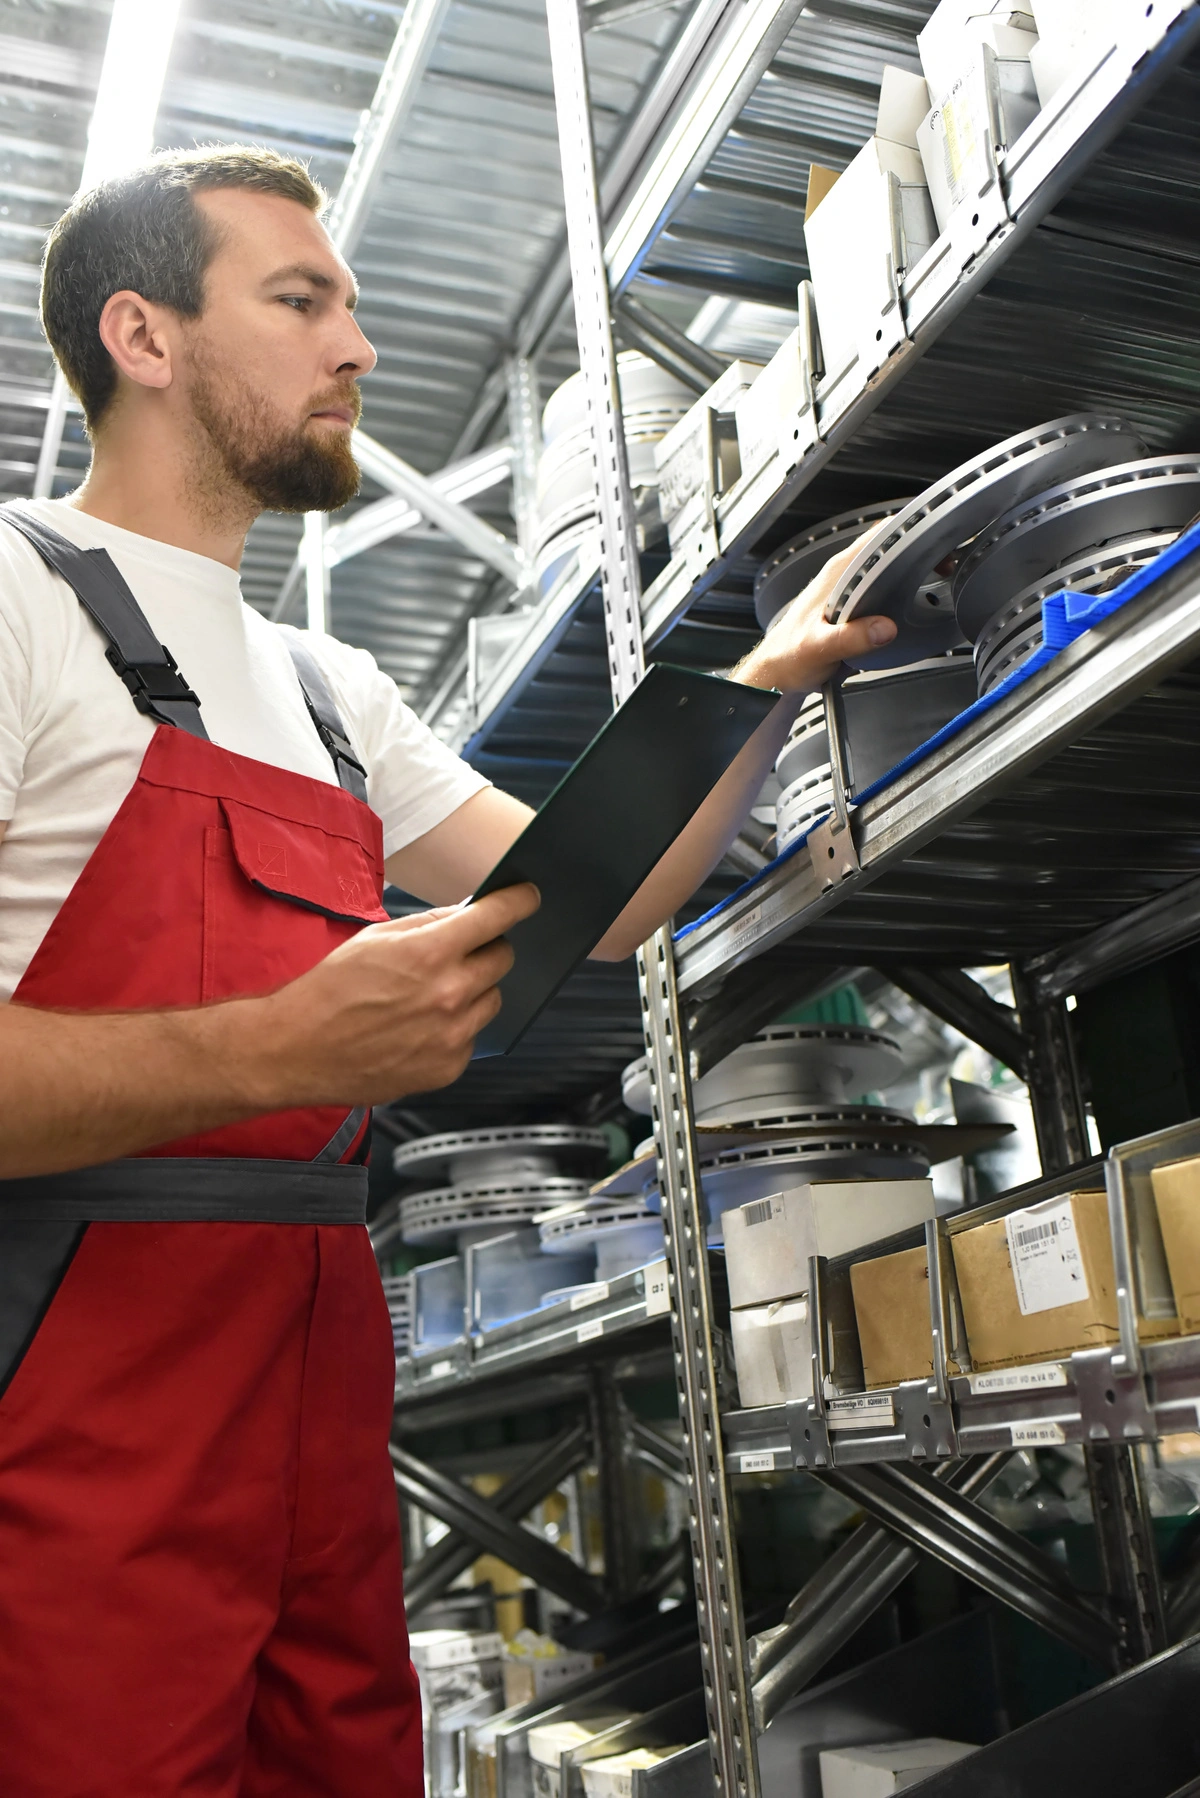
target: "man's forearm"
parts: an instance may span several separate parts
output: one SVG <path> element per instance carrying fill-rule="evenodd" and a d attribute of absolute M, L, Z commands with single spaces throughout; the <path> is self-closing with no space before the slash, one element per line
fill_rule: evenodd
<path fill-rule="evenodd" d="M 4 1093 L 0 1131 L 0 1178 L 58 1172 L 130 1155 L 173 1139 L 257 1115 L 285 1104 L 271 1076 L 269 1046 L 262 1031 L 264 1000 L 241 1000 L 193 1010 L 104 1014 L 50 1012 L 13 1003 L 0 1007 L 0 1074 Z"/>

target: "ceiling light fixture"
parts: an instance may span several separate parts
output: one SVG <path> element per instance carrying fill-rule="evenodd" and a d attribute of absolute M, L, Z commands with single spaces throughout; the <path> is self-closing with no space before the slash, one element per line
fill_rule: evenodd
<path fill-rule="evenodd" d="M 122 173 L 147 157 L 153 148 L 155 125 L 181 0 L 114 0 L 79 188 L 80 192 Z M 34 497 L 49 497 L 53 487 L 70 393 L 60 370 L 56 368 L 34 483 Z"/>

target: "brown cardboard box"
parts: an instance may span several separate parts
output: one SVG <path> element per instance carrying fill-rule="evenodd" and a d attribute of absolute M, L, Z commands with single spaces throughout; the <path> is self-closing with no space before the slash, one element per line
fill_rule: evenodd
<path fill-rule="evenodd" d="M 981 1370 L 1053 1359 L 1118 1340 L 1115 1282 L 1104 1191 L 1089 1191 L 1067 1195 L 951 1235 L 968 1345 L 974 1367 Z M 1072 1287 L 1087 1294 L 1077 1301 L 1068 1300 Z M 1023 1312 L 1017 1279 L 1023 1280 L 1026 1304 Z M 1009 1248 L 1016 1237 L 1017 1266 Z"/>
<path fill-rule="evenodd" d="M 924 1245 L 851 1266 L 850 1273 L 866 1388 L 891 1387 L 903 1381 L 932 1375 L 932 1342 L 927 1252 Z"/>
<path fill-rule="evenodd" d="M 1151 1171 L 1151 1180 L 1181 1331 L 1188 1334 L 1200 1329 L 1200 1158 L 1192 1158 L 1156 1168 Z"/>

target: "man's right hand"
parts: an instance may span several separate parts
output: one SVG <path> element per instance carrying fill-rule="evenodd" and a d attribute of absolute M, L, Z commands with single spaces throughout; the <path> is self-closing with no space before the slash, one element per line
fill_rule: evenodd
<path fill-rule="evenodd" d="M 446 907 L 365 929 L 306 974 L 260 1003 L 261 1016 L 251 1021 L 247 1044 L 256 1061 L 256 1050 L 269 1043 L 272 1049 L 266 1073 L 269 1110 L 299 1104 L 375 1105 L 451 1084 L 467 1067 L 477 1034 L 500 1011 L 499 983 L 514 961 L 504 933 L 536 911 L 541 899 L 535 887 L 527 884 L 498 891 L 465 907 Z"/>
<path fill-rule="evenodd" d="M 98 1013 L 51 1012 L 11 1002 L 0 1007 L 0 1178 L 59 1172 L 127 1156 L 186 1136 L 273 1111 L 320 1105 L 366 1106 L 445 1086 L 464 1071 L 477 1033 L 500 1009 L 498 985 L 514 959 L 503 933 L 538 909 L 539 895 L 531 885 L 496 892 L 475 903 L 366 928 L 307 973 L 274 993 L 174 1011 Z"/>

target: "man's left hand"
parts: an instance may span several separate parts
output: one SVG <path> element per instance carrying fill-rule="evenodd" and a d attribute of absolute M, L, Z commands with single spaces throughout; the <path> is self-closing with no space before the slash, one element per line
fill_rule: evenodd
<path fill-rule="evenodd" d="M 753 651 L 733 671 L 732 678 L 743 683 L 793 694 L 815 690 L 833 677 L 847 658 L 864 655 L 893 640 L 898 628 L 892 619 L 884 616 L 863 616 L 832 624 L 825 619 L 825 605 L 868 536 L 876 527 L 831 559 L 788 606 Z"/>

